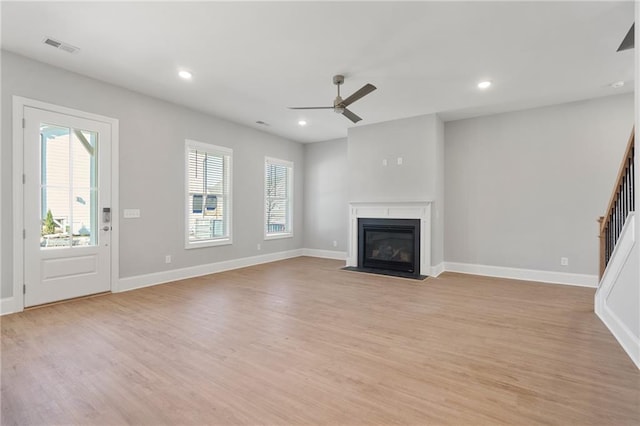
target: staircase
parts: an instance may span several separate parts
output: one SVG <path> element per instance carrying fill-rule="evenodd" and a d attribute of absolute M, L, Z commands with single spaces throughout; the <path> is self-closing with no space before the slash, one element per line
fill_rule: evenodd
<path fill-rule="evenodd" d="M 599 218 L 600 228 L 600 270 L 599 277 L 602 278 L 630 213 L 635 211 L 635 195 L 634 191 L 635 183 L 635 167 L 634 163 L 635 153 L 635 128 L 631 133 L 610 201 L 606 211 L 606 215 Z"/>
<path fill-rule="evenodd" d="M 637 185 L 635 147 L 635 132 L 632 130 L 612 194 L 605 215 L 599 218 L 600 228 L 600 281 L 595 297 L 595 312 L 606 325 L 638 367 L 640 369 L 640 251 L 637 242 L 635 200 L 637 193 Z"/>

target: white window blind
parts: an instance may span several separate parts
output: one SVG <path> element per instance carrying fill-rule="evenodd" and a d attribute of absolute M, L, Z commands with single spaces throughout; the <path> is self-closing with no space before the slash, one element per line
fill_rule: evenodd
<path fill-rule="evenodd" d="M 270 158 L 266 158 L 265 163 L 265 238 L 269 238 L 288 237 L 292 235 L 292 209 L 293 163 L 287 161 Z"/>
<path fill-rule="evenodd" d="M 186 166 L 187 172 L 186 181 L 186 244 L 187 248 L 227 244 L 231 243 L 231 172 L 232 150 L 227 148 L 186 140 Z"/>

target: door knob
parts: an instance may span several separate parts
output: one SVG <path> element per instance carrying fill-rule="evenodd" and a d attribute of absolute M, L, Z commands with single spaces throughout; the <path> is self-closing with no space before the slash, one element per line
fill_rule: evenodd
<path fill-rule="evenodd" d="M 111 229 L 110 226 L 106 225 L 104 226 L 103 226 L 102 230 L 105 231 L 109 231 Z"/>

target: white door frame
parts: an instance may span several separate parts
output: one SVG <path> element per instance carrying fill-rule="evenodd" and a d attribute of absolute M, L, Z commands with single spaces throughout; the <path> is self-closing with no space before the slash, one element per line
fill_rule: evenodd
<path fill-rule="evenodd" d="M 23 292 L 24 280 L 24 242 L 23 238 L 24 222 L 24 187 L 23 183 L 24 167 L 24 155 L 23 148 L 24 130 L 23 126 L 24 108 L 28 107 L 50 111 L 105 123 L 111 127 L 111 208 L 112 214 L 111 221 L 113 229 L 111 236 L 111 254 L 110 287 L 112 292 L 118 292 L 119 270 L 119 173 L 119 120 L 108 117 L 18 96 L 13 96 L 13 157 L 12 161 L 13 169 L 12 177 L 13 183 L 13 301 L 13 312 L 20 312 L 24 310 L 24 296 Z"/>

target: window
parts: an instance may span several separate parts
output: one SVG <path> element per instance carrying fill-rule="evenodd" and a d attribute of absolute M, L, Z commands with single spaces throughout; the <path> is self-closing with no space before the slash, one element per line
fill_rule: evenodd
<path fill-rule="evenodd" d="M 232 149 L 186 140 L 185 146 L 186 164 L 186 248 L 192 248 L 231 244 L 231 187 Z"/>
<path fill-rule="evenodd" d="M 267 157 L 265 161 L 265 239 L 292 237 L 293 232 L 292 223 L 292 211 L 293 207 L 292 198 L 293 176 L 293 163 L 288 161 L 280 160 Z"/>

